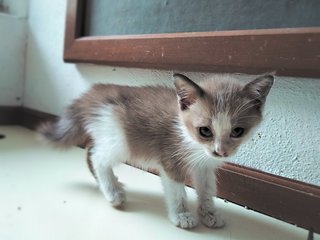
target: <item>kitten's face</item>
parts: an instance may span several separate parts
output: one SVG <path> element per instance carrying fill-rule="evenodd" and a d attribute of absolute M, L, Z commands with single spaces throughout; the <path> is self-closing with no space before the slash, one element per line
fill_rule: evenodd
<path fill-rule="evenodd" d="M 240 107 L 245 105 L 239 105 L 238 111 L 240 110 L 239 115 L 235 112 L 227 110 L 222 112 L 214 111 L 215 104 L 211 104 L 211 110 L 207 105 L 203 106 L 202 104 L 195 104 L 191 107 L 189 112 L 183 112 L 181 115 L 183 121 L 186 126 L 190 136 L 204 147 L 206 154 L 212 157 L 219 158 L 229 157 L 235 153 L 237 149 L 248 136 L 251 131 L 261 120 L 261 112 L 254 107 L 254 104 L 249 104 L 245 106 L 249 108 L 241 113 Z M 244 100 L 244 104 L 248 101 Z"/>
<path fill-rule="evenodd" d="M 273 76 L 267 76 L 259 78 L 245 85 L 234 81 L 217 82 L 209 81 L 203 82 L 198 85 L 185 78 L 183 75 L 176 75 L 176 82 L 177 92 L 181 111 L 180 116 L 188 131 L 193 140 L 202 145 L 206 154 L 217 159 L 221 159 L 233 155 L 241 144 L 250 134 L 251 130 L 255 128 L 262 120 L 262 109 L 267 95 L 273 83 Z"/>

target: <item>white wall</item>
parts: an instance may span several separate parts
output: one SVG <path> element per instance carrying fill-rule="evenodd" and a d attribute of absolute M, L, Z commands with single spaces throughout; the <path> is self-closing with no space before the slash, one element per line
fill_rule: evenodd
<path fill-rule="evenodd" d="M 77 65 L 63 63 L 62 57 L 63 49 L 65 14 L 66 10 L 66 0 L 51 1 L 47 0 L 31 0 L 29 16 L 29 39 L 27 53 L 27 60 L 25 93 L 24 106 L 56 114 L 60 114 L 65 106 L 92 84 L 96 82 L 136 85 L 147 84 L 171 84 L 170 71 L 161 71 L 98 66 L 81 64 Z M 266 106 L 266 120 L 251 139 L 231 161 L 272 173 L 320 185 L 320 125 L 319 121 L 320 117 L 320 80 L 295 78 L 278 78 L 274 88 L 271 93 Z M 202 73 L 186 73 L 192 78 L 203 78 L 209 75 Z"/>
<path fill-rule="evenodd" d="M 16 106 L 21 105 L 25 68 L 25 58 L 27 34 L 27 22 L 26 18 L 27 14 L 27 5 L 28 1 L 15 0 L 7 1 L 2 2 L 9 7 L 9 14 L 0 13 L 0 89 L 0 106 Z"/>

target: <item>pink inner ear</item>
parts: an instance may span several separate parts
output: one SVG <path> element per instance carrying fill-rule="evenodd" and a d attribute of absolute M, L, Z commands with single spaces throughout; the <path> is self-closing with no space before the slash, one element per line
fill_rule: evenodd
<path fill-rule="evenodd" d="M 180 102 L 181 110 L 184 110 L 189 109 L 187 108 L 195 102 L 195 100 L 189 99 L 181 99 Z"/>
<path fill-rule="evenodd" d="M 196 100 L 195 95 L 184 89 L 181 90 L 180 89 L 177 93 L 180 99 L 179 101 L 181 110 L 185 110 L 189 108 L 188 107 L 194 103 L 195 103 Z"/>

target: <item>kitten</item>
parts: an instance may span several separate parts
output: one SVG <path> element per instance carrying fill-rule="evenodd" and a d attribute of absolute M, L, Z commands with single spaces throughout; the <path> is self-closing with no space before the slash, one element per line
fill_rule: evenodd
<path fill-rule="evenodd" d="M 262 111 L 266 98 L 273 83 L 273 76 L 269 75 L 260 77 L 246 84 L 225 76 L 220 79 L 202 81 L 198 84 L 181 74 L 174 74 L 174 81 L 175 89 L 162 86 L 131 87 L 107 84 L 96 84 L 86 93 L 74 101 L 57 121 L 44 124 L 39 128 L 39 132 L 47 139 L 59 146 L 67 147 L 86 142 L 90 142 L 89 151 L 89 168 L 96 178 L 102 192 L 114 207 L 121 207 L 125 204 L 126 198 L 125 192 L 113 172 L 112 167 L 118 163 L 127 162 L 147 168 L 156 168 L 160 172 L 165 194 L 169 218 L 176 226 L 183 228 L 191 228 L 196 226 L 199 218 L 204 225 L 211 228 L 218 228 L 223 226 L 224 222 L 215 209 L 212 197 L 215 195 L 216 190 L 214 170 L 229 156 L 235 153 L 238 147 L 262 120 Z M 184 187 L 184 182 L 187 177 L 191 177 L 198 196 L 198 217 L 194 217 L 188 210 L 186 193 Z"/>

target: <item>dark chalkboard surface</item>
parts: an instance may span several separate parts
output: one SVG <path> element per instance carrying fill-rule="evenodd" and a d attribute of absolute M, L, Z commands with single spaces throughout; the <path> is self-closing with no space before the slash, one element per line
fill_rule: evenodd
<path fill-rule="evenodd" d="M 85 35 L 91 36 L 114 35 L 146 34 L 161 33 L 196 32 L 227 30 L 261 29 L 280 28 L 309 27 L 320 26 L 320 0 L 92 0 L 87 2 L 86 10 Z"/>

